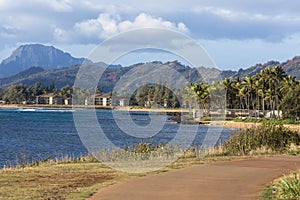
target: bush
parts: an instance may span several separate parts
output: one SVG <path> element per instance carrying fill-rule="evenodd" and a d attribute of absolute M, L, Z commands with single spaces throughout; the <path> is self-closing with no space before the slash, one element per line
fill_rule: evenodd
<path fill-rule="evenodd" d="M 279 179 L 274 181 L 274 183 L 266 187 L 264 191 L 263 191 L 261 195 L 261 199 L 266 200 L 276 199 L 285 200 L 296 200 L 300 199 L 300 170 L 297 174 L 297 172 L 290 174 L 292 175 L 284 176 Z"/>
<path fill-rule="evenodd" d="M 268 124 L 264 124 L 256 128 L 253 128 L 245 130 L 239 133 L 234 135 L 226 142 L 222 145 L 222 149 L 225 154 L 230 155 L 250 155 L 250 152 L 261 149 L 271 150 L 275 152 L 282 152 L 287 151 L 291 144 L 299 145 L 300 141 L 300 135 L 296 132 L 287 129 L 281 125 Z"/>
<path fill-rule="evenodd" d="M 296 173 L 295 173 L 290 177 L 288 176 L 283 178 L 276 184 L 275 189 L 276 192 L 275 192 L 280 199 L 300 199 L 300 180 Z"/>

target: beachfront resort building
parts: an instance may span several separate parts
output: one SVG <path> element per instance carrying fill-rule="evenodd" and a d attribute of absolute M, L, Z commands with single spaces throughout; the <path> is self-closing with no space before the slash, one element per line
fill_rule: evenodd
<path fill-rule="evenodd" d="M 112 104 L 111 105 L 111 100 L 112 98 L 110 94 L 96 94 L 92 96 L 92 100 L 94 104 L 94 105 L 105 106 L 111 106 Z"/>
<path fill-rule="evenodd" d="M 53 93 L 49 94 L 46 94 L 37 96 L 36 98 L 36 102 L 37 104 L 41 104 L 58 105 L 63 105 L 64 101 L 63 103 L 63 98 L 61 96 L 53 94 Z"/>

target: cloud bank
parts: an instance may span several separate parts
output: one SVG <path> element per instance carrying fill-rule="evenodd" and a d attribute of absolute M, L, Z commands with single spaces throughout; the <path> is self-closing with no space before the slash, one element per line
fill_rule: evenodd
<path fill-rule="evenodd" d="M 58 27 L 54 31 L 54 38 L 59 41 L 64 42 L 79 42 L 79 43 L 83 41 L 88 43 L 99 42 L 110 37 L 114 36 L 119 33 L 141 28 L 164 28 L 178 31 L 186 33 L 189 31 L 185 24 L 181 22 L 177 24 L 173 22 L 165 20 L 160 17 L 155 17 L 145 13 L 140 13 L 133 21 L 127 20 L 122 20 L 120 16 L 116 15 L 114 16 L 108 13 L 102 13 L 95 19 L 90 19 L 83 21 L 75 23 L 73 27 L 69 31 Z"/>
<path fill-rule="evenodd" d="M 204 0 L 200 1 L 196 0 L 184 1 L 180 0 L 148 1 L 132 0 L 128 1 L 116 0 L 105 2 L 94 0 L 80 0 L 76 1 L 66 0 L 22 0 L 16 1 L 0 0 L 0 58 L 3 58 L 4 53 L 20 44 L 29 43 L 39 43 L 55 45 L 72 51 L 73 54 L 78 55 L 84 45 L 96 45 L 108 38 L 122 32 L 142 28 L 165 28 L 185 33 L 199 41 L 210 50 L 212 55 L 216 55 L 223 65 L 227 65 L 226 59 L 220 52 L 224 51 L 236 54 L 243 52 L 247 49 L 265 49 L 264 54 L 251 52 L 252 56 L 245 55 L 245 64 L 254 63 L 255 59 L 262 60 L 269 58 L 280 59 L 290 58 L 295 52 L 299 52 L 300 18 L 300 1 L 286 0 L 247 0 L 243 1 L 231 0 Z M 279 48 L 286 49 L 283 53 Z M 276 51 L 281 53 L 271 53 Z"/>

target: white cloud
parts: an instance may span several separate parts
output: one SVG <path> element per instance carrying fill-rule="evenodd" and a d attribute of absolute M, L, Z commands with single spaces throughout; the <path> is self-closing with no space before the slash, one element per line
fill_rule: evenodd
<path fill-rule="evenodd" d="M 90 37 L 99 36 L 101 37 L 99 38 L 106 38 L 110 35 L 116 34 L 118 31 L 117 17 L 112 17 L 111 15 L 107 14 L 100 14 L 98 18 L 96 19 L 89 19 L 89 20 L 77 23 L 74 26 L 74 28 L 77 32 L 82 33 L 86 36 Z"/>
<path fill-rule="evenodd" d="M 231 20 L 235 21 L 235 20 L 239 21 L 244 20 L 264 20 L 269 19 L 269 16 L 268 16 L 261 14 L 255 13 L 251 13 L 243 12 L 225 8 L 219 7 L 221 8 L 217 7 L 203 6 L 205 7 L 197 7 L 193 9 L 193 12 L 200 14 L 205 13 L 207 13 L 215 15 L 219 17 L 227 20 Z"/>
<path fill-rule="evenodd" d="M 65 0 L 48 0 L 44 2 L 47 3 L 54 11 L 59 12 L 69 12 L 73 11 L 73 10 L 70 4 L 69 5 L 69 1 Z"/>
<path fill-rule="evenodd" d="M 0 10 L 4 10 L 10 7 L 10 5 L 11 5 L 9 1 L 5 0 L 0 0 Z"/>
<path fill-rule="evenodd" d="M 57 40 L 62 41 L 72 41 L 72 37 L 74 40 L 75 38 L 84 37 L 89 40 L 89 39 L 93 40 L 98 39 L 106 39 L 110 37 L 119 33 L 136 29 L 143 28 L 165 28 L 178 31 L 187 33 L 188 29 L 185 24 L 181 22 L 177 24 L 173 22 L 165 20 L 160 17 L 155 17 L 151 15 L 144 13 L 140 13 L 133 21 L 127 20 L 121 20 L 121 17 L 117 15 L 113 15 L 106 13 L 102 13 L 95 19 L 90 19 L 80 22 L 75 23 L 71 30 L 66 30 L 57 27 L 54 32 L 54 36 Z M 74 37 L 74 33 L 77 34 L 78 37 Z"/>
<path fill-rule="evenodd" d="M 279 23 L 300 22 L 300 20 L 299 16 L 295 16 L 292 12 L 292 14 L 287 13 L 283 14 L 279 13 L 275 13 L 264 14 L 266 13 L 253 12 L 237 11 L 237 10 L 220 7 L 215 7 L 207 6 L 199 7 L 199 6 L 195 8 L 192 11 L 198 14 L 208 13 L 219 17 L 226 20 L 233 21 L 246 21 L 267 22 L 277 22 Z"/>
<path fill-rule="evenodd" d="M 0 49 L 7 47 L 14 47 L 19 43 L 43 43 L 59 45 L 75 45 L 98 44 L 108 37 L 113 36 L 121 32 L 139 28 L 151 27 L 165 28 L 187 33 L 196 39 L 217 42 L 208 42 L 209 50 L 216 53 L 217 57 L 223 58 L 220 63 L 241 63 L 248 59 L 227 59 L 232 51 L 240 53 L 253 42 L 246 41 L 262 41 L 262 45 L 255 45 L 245 54 L 254 60 L 263 55 L 273 55 L 274 49 L 280 48 L 283 52 L 276 54 L 275 58 L 289 51 L 293 54 L 299 53 L 299 43 L 280 46 L 287 43 L 286 39 L 292 35 L 296 35 L 300 39 L 300 15 L 299 11 L 300 1 L 272 0 L 255 0 L 249 1 L 225 0 L 192 0 L 188 1 L 176 0 L 165 0 L 160 2 L 152 1 L 130 0 L 131 1 L 117 0 L 104 1 L 94 0 L 19 0 L 15 1 L 5 0 L 0 0 Z M 142 35 L 136 39 L 142 41 L 147 40 L 146 36 Z M 81 47 L 74 46 L 74 52 L 80 52 Z M 163 41 L 162 37 L 158 36 L 157 41 Z M 254 50 L 257 46 L 264 51 Z M 270 41 L 274 46 L 268 45 Z"/>
<path fill-rule="evenodd" d="M 178 24 L 168 21 L 167 21 L 160 17 L 154 17 L 145 13 L 140 13 L 135 19 L 133 22 L 129 21 L 124 21 L 120 23 L 119 24 L 118 26 L 120 31 L 126 31 L 135 29 L 140 28 L 164 28 L 181 31 L 186 32 L 188 31 L 187 27 L 182 23 L 178 23 Z"/>

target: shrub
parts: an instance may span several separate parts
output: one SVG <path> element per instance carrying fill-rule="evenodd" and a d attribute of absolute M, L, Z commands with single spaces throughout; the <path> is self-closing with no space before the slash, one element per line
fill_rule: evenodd
<path fill-rule="evenodd" d="M 300 199 L 300 179 L 298 175 L 297 177 L 297 173 L 295 173 L 291 175 L 293 176 L 286 176 L 279 181 L 275 186 L 275 192 L 276 196 L 280 199 Z"/>
<path fill-rule="evenodd" d="M 276 199 L 285 200 L 299 200 L 300 198 L 300 170 L 299 173 L 295 172 L 290 175 L 284 176 L 280 179 L 276 180 L 271 184 L 267 186 L 261 194 L 261 198 L 259 199 L 266 200 Z"/>
<path fill-rule="evenodd" d="M 287 129 L 281 125 L 268 124 L 264 124 L 258 127 L 245 130 L 239 133 L 234 135 L 227 141 L 222 145 L 223 152 L 228 155 L 248 155 L 252 152 L 256 150 L 262 149 L 271 150 L 275 152 L 282 152 L 287 151 L 291 144 L 299 145 L 300 141 L 300 135 L 296 132 Z"/>

